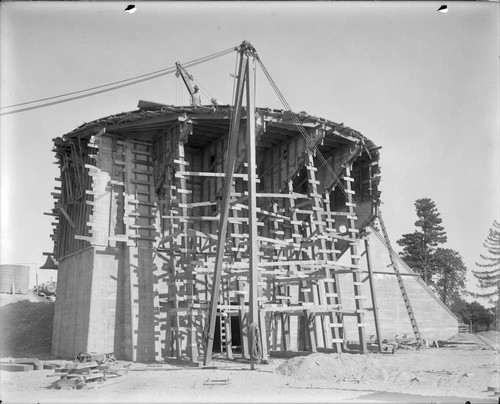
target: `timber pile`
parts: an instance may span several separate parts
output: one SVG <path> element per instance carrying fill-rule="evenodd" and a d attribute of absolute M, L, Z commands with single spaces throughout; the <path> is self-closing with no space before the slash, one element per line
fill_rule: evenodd
<path fill-rule="evenodd" d="M 438 342 L 440 346 L 451 347 L 459 347 L 469 346 L 477 348 L 497 350 L 499 349 L 500 332 L 491 330 L 474 334 L 470 333 L 460 333 L 453 336 L 447 340 L 439 340 Z"/>
<path fill-rule="evenodd" d="M 104 382 L 111 376 L 117 377 L 121 376 L 110 368 L 114 362 L 114 357 L 106 355 L 99 355 L 102 359 L 87 361 L 92 356 L 85 354 L 79 354 L 73 363 L 67 363 L 64 368 L 55 369 L 56 375 L 61 377 L 49 387 L 53 389 L 81 389 L 87 387 L 87 383 L 96 382 Z"/>
<path fill-rule="evenodd" d="M 19 372 L 36 370 L 49 369 L 54 369 L 56 366 L 50 363 L 47 363 L 36 358 L 20 358 L 12 359 L 4 358 L 0 360 L 0 370 L 12 372 Z"/>
<path fill-rule="evenodd" d="M 106 364 L 104 369 L 97 362 L 93 361 L 94 362 L 82 363 L 75 363 L 64 368 L 56 369 L 56 373 L 60 376 L 60 379 L 53 383 L 49 388 L 58 389 L 82 389 L 88 382 L 101 381 L 106 381 L 106 370 L 110 368 Z"/>

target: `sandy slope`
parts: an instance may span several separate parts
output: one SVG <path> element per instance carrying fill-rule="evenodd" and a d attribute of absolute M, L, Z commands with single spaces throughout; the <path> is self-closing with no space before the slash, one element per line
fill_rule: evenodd
<path fill-rule="evenodd" d="M 54 313 L 54 302 L 34 295 L 18 295 L 0 294 L 0 317 L 1 321 L 0 340 L 0 357 L 9 356 L 26 357 L 35 355 L 48 357 L 51 353 L 53 319 Z"/>

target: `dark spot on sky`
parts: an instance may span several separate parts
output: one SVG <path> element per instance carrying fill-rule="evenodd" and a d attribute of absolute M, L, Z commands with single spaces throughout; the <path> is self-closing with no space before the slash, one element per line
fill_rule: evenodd
<path fill-rule="evenodd" d="M 135 5 L 128 5 L 125 9 L 124 11 L 131 14 L 132 13 L 134 13 L 137 9 Z"/>
<path fill-rule="evenodd" d="M 446 13 L 448 12 L 448 8 L 447 5 L 441 5 L 438 9 L 437 11 L 441 13 Z"/>

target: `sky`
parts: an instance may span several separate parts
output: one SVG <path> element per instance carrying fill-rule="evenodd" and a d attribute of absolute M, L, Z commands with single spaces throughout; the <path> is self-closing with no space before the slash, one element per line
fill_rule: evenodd
<path fill-rule="evenodd" d="M 429 197 L 436 203 L 449 239 L 444 247 L 458 250 L 469 270 L 474 269 L 488 231 L 500 212 L 499 113 L 499 4 L 495 2 L 450 2 L 448 14 L 437 13 L 437 2 L 201 2 L 138 2 L 135 14 L 124 13 L 126 2 L 1 2 L 0 7 L 0 113 L 16 110 L 6 106 L 86 89 L 171 67 L 176 61 L 187 62 L 236 46 L 246 39 L 256 48 L 260 58 L 294 111 L 302 111 L 353 127 L 381 147 L 382 190 L 382 211 L 393 245 L 403 234 L 413 232 L 416 219 L 414 203 L 417 198 Z M 53 207 L 52 193 L 58 173 L 52 148 L 52 140 L 91 120 L 135 109 L 140 99 L 174 105 L 188 105 L 188 92 L 173 74 L 146 82 L 94 96 L 33 110 L 0 116 L 0 191 L 1 225 L 0 264 L 26 264 L 34 268 L 44 263 L 43 252 L 51 252 L 51 216 L 42 215 Z M 205 103 L 215 96 L 222 105 L 231 103 L 236 53 L 188 69 L 204 89 Z M 257 79 L 257 105 L 261 107 L 284 108 L 261 73 Z M 469 278 L 468 289 L 475 290 L 475 281 Z"/>

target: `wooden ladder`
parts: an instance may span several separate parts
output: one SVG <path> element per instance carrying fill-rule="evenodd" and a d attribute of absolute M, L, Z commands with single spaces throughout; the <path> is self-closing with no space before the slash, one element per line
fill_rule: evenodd
<path fill-rule="evenodd" d="M 415 337 L 417 341 L 418 345 L 423 346 L 422 338 L 419 329 L 404 283 L 395 257 L 395 254 L 391 246 L 387 231 L 381 214 L 379 213 L 379 219 L 380 225 L 385 241 L 386 247 L 388 248 L 390 257 L 391 265 L 395 272 L 399 287 L 401 291 L 406 308 L 411 324 Z"/>
<path fill-rule="evenodd" d="M 221 354 L 226 353 L 227 359 L 233 359 L 232 341 L 231 318 L 231 313 L 221 308 L 219 315 L 220 331 L 220 342 Z M 222 279 L 221 282 L 221 290 L 219 300 L 220 304 L 225 305 L 230 305 L 230 279 Z"/>
<path fill-rule="evenodd" d="M 219 318 L 220 326 L 220 337 L 221 353 L 227 352 L 228 348 L 227 341 L 226 318 L 225 313 L 221 310 Z"/>

